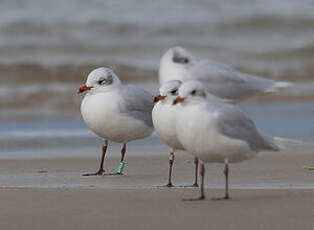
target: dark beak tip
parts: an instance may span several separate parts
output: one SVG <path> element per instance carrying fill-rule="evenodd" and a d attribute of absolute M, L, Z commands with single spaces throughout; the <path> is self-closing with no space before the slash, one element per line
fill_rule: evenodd
<path fill-rule="evenodd" d="M 173 101 L 172 105 L 175 105 L 184 101 L 184 98 L 178 97 Z"/>
<path fill-rule="evenodd" d="M 159 102 L 157 101 L 163 100 L 167 97 L 166 96 L 156 95 L 158 96 L 154 97 L 153 102 L 154 103 Z"/>
<path fill-rule="evenodd" d="M 83 85 L 77 89 L 77 94 L 80 94 L 86 91 L 88 91 L 92 89 L 92 87 L 88 87 L 85 85 Z"/>

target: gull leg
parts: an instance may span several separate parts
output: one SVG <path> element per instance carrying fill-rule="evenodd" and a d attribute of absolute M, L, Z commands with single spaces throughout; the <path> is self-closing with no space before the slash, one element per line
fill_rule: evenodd
<path fill-rule="evenodd" d="M 204 191 L 204 182 L 205 170 L 205 166 L 203 162 L 201 164 L 200 176 L 201 174 L 201 184 L 200 191 L 201 193 L 200 197 L 196 198 L 188 199 L 184 199 L 184 201 L 191 201 L 202 200 L 206 199 Z"/>
<path fill-rule="evenodd" d="M 225 166 L 224 170 L 225 180 L 225 196 L 220 198 L 214 198 L 211 200 L 228 200 L 230 199 L 229 192 L 229 165 L 228 160 L 225 160 Z"/>
<path fill-rule="evenodd" d="M 198 170 L 199 158 L 197 157 L 194 158 L 195 170 L 195 177 L 194 184 L 191 186 L 195 187 L 198 187 Z"/>
<path fill-rule="evenodd" d="M 104 163 L 104 159 L 106 154 L 108 143 L 107 139 L 106 141 L 105 139 L 105 144 L 102 148 L 102 154 L 100 166 L 98 171 L 94 173 L 86 173 L 81 176 L 89 176 L 104 175 L 105 171 L 103 168 Z"/>
<path fill-rule="evenodd" d="M 156 187 L 174 187 L 174 185 L 172 183 L 172 171 L 175 158 L 174 151 L 172 151 L 171 153 L 170 151 L 169 160 L 169 167 L 168 182 L 166 185 L 158 186 Z"/>
<path fill-rule="evenodd" d="M 191 185 L 186 185 L 182 187 L 199 187 L 198 182 L 198 170 L 199 158 L 197 157 L 194 158 L 195 172 L 194 183 Z"/>
<path fill-rule="evenodd" d="M 224 199 L 228 200 L 229 198 L 229 165 L 227 161 L 225 164 L 225 168 L 224 172 L 225 176 L 225 195 Z"/>
<path fill-rule="evenodd" d="M 165 186 L 169 187 L 173 187 L 172 180 L 172 170 L 174 162 L 175 157 L 174 152 L 171 152 L 169 158 L 169 169 L 168 184 Z"/>
<path fill-rule="evenodd" d="M 121 157 L 119 165 L 116 173 L 110 175 L 123 175 L 123 171 L 125 164 L 124 159 L 126 152 L 126 144 L 123 144 L 123 146 L 121 150 Z"/>
<path fill-rule="evenodd" d="M 123 144 L 123 148 L 121 150 L 121 157 L 120 161 L 122 162 L 124 159 L 126 152 L 126 144 Z"/>
<path fill-rule="evenodd" d="M 201 193 L 200 200 L 201 200 L 205 199 L 204 188 L 204 182 L 205 170 L 205 166 L 203 162 L 202 161 L 201 168 Z"/>

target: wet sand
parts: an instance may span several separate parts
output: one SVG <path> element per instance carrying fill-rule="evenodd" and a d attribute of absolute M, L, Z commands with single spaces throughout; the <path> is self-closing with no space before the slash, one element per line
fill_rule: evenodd
<path fill-rule="evenodd" d="M 169 189 L 157 187 L 166 182 L 168 170 L 166 148 L 162 147 L 150 150 L 149 146 L 142 148 L 131 148 L 127 156 L 128 165 L 123 176 L 81 177 L 82 173 L 95 170 L 98 165 L 98 159 L 94 158 L 16 159 L 0 159 L 0 223 L 1 229 L 146 229 L 286 229 L 314 229 L 314 171 L 307 171 L 303 169 L 303 165 L 314 165 L 313 145 L 306 145 L 278 153 L 263 153 L 257 158 L 247 162 L 231 165 L 231 193 L 232 199 L 228 201 L 214 201 L 209 198 L 222 195 L 224 182 L 222 171 L 222 165 L 206 165 L 206 194 L 208 199 L 204 201 L 186 202 L 181 199 L 199 196 L 199 189 L 178 187 Z M 193 169 L 192 158 L 185 154 L 177 154 L 174 172 L 174 184 L 179 185 L 186 185 L 191 183 L 193 179 Z M 113 172 L 118 165 L 118 154 L 110 154 L 106 163 L 106 169 Z M 152 151 L 162 151 L 163 154 L 150 157 L 132 156 L 135 151 L 147 152 Z"/>
<path fill-rule="evenodd" d="M 41 229 L 113 229 L 146 229 L 262 229 L 292 229 L 313 229 L 313 218 L 314 192 L 310 190 L 269 190 L 265 191 L 259 190 L 232 190 L 233 199 L 229 201 L 212 201 L 182 202 L 180 196 L 193 196 L 195 192 L 191 190 L 174 189 L 170 190 L 145 189 L 141 190 L 125 190 L 111 189 L 107 190 L 97 189 L 1 189 L 2 207 L 0 213 L 1 229 L 30 229 L 34 230 Z M 219 195 L 221 191 L 211 191 L 212 195 Z"/>

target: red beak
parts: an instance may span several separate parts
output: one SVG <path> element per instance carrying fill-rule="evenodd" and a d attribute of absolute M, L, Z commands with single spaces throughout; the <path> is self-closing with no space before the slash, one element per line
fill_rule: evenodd
<path fill-rule="evenodd" d="M 82 85 L 81 87 L 77 89 L 77 93 L 79 94 L 84 92 L 87 91 L 91 90 L 93 88 L 91 87 L 87 87 L 86 85 Z"/>
<path fill-rule="evenodd" d="M 155 103 L 161 100 L 163 100 L 167 97 L 165 96 L 158 95 L 153 99 L 153 103 Z"/>
<path fill-rule="evenodd" d="M 178 97 L 173 101 L 173 105 L 175 105 L 175 104 L 183 102 L 185 99 L 186 98 Z"/>

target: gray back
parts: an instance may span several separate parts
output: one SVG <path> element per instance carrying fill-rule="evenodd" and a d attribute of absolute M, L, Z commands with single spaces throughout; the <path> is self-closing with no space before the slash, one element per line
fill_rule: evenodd
<path fill-rule="evenodd" d="M 121 94 L 125 101 L 125 109 L 121 108 L 121 112 L 127 113 L 129 115 L 135 118 L 143 121 L 147 126 L 152 127 L 153 127 L 152 118 L 153 99 L 153 95 L 150 93 L 138 87 L 134 86 L 130 86 L 126 85 L 127 86 L 121 86 Z"/>

